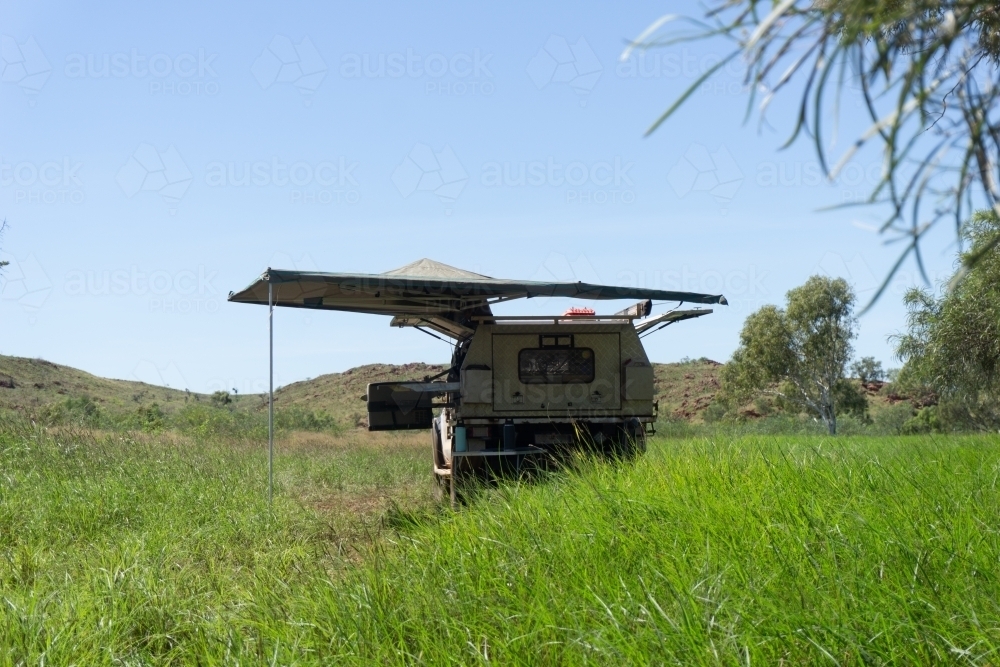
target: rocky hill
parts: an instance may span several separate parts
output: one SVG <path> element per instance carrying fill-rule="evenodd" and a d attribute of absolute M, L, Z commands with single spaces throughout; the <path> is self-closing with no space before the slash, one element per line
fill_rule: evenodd
<path fill-rule="evenodd" d="M 102 378 L 71 367 L 58 365 L 48 361 L 0 355 L 0 410 L 14 410 L 31 413 L 69 399 L 87 397 L 103 409 L 112 412 L 130 411 L 156 403 L 166 413 L 171 413 L 189 403 L 211 403 L 211 396 L 133 381 Z M 365 404 L 361 399 L 369 382 L 397 380 L 421 380 L 445 371 L 445 365 L 410 363 L 401 365 L 371 364 L 290 384 L 276 390 L 276 407 L 293 406 L 326 412 L 346 426 L 362 426 L 365 418 Z M 682 363 L 655 364 L 655 387 L 662 417 L 700 422 L 702 413 L 711 401 L 718 387 L 718 362 L 704 359 Z M 234 409 L 259 410 L 266 406 L 262 395 L 230 396 Z"/>

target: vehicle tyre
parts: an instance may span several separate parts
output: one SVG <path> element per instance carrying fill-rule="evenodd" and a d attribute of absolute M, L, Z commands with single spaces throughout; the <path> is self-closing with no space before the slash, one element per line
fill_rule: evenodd
<path fill-rule="evenodd" d="M 449 488 L 450 484 L 450 480 L 437 474 L 436 470 L 444 468 L 445 464 L 443 454 L 443 440 L 441 434 L 439 420 L 435 419 L 432 423 L 431 429 L 432 443 L 432 459 L 433 463 L 432 474 L 434 483 L 433 490 L 433 497 L 436 502 L 441 503 L 445 501 L 446 495 L 450 494 Z"/>
<path fill-rule="evenodd" d="M 631 460 L 637 458 L 645 453 L 647 445 L 645 427 L 638 419 L 632 418 L 628 423 L 625 432 L 625 449 L 624 458 Z"/>
<path fill-rule="evenodd" d="M 433 498 L 436 504 L 440 504 L 445 502 L 446 498 L 450 493 L 450 485 L 448 479 L 444 478 L 436 473 L 432 476 L 434 477 L 433 486 Z"/>
<path fill-rule="evenodd" d="M 431 431 L 432 435 L 433 461 L 436 468 L 445 468 L 446 465 L 443 453 L 443 440 L 440 428 L 440 421 L 436 418 L 432 423 Z"/>

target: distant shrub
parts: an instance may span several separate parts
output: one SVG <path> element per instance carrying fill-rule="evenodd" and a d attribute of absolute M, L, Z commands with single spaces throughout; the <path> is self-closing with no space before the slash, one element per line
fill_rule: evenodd
<path fill-rule="evenodd" d="M 300 430 L 320 432 L 339 432 L 341 427 L 333 416 L 324 411 L 316 410 L 312 411 L 296 407 L 277 409 L 275 415 L 275 427 L 285 430 Z"/>
<path fill-rule="evenodd" d="M 937 432 L 941 432 L 945 430 L 937 406 L 927 406 L 918 410 L 916 414 L 907 420 L 901 427 L 901 433 L 907 435 Z"/>
<path fill-rule="evenodd" d="M 84 395 L 76 397 L 68 398 L 60 402 L 43 407 L 34 417 L 41 423 L 47 425 L 71 425 L 87 427 L 100 427 L 105 417 L 100 407 L 90 396 Z"/>
<path fill-rule="evenodd" d="M 219 437 L 230 439 L 260 439 L 266 435 L 266 416 L 262 419 L 258 414 L 217 408 L 208 405 L 188 404 L 178 411 L 171 419 L 171 425 L 183 433 L 201 439 Z"/>
<path fill-rule="evenodd" d="M 873 421 L 875 429 L 879 434 L 892 435 L 898 435 L 903 433 L 905 424 L 913 417 L 914 413 L 913 406 L 907 401 L 902 401 L 895 404 L 887 406 L 874 415 Z"/>
<path fill-rule="evenodd" d="M 204 405 L 190 404 L 185 406 L 170 419 L 170 424 L 182 432 L 200 438 L 208 438 L 217 437 L 241 440 L 259 440 L 265 438 L 267 433 L 267 410 L 253 412 L 215 407 Z M 311 411 L 295 407 L 275 409 L 275 429 L 283 431 L 302 430 L 306 431 L 336 433 L 340 432 L 341 427 L 333 416 L 323 411 Z"/>
<path fill-rule="evenodd" d="M 165 416 L 158 404 L 154 403 L 152 405 L 139 407 L 136 413 L 138 421 L 139 428 L 146 432 L 160 432 L 166 427 Z"/>
<path fill-rule="evenodd" d="M 703 412 L 703 418 L 706 423 L 715 423 L 724 419 L 727 413 L 727 407 L 724 403 L 714 399 Z"/>
<path fill-rule="evenodd" d="M 216 407 L 223 407 L 231 404 L 232 400 L 230 395 L 228 392 L 220 390 L 213 393 L 210 398 L 211 404 Z"/>

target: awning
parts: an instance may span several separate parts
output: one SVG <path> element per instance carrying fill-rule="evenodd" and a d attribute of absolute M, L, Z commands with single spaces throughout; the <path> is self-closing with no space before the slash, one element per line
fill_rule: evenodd
<path fill-rule="evenodd" d="M 520 298 L 545 297 L 561 297 L 594 300 L 649 299 L 660 301 L 711 304 L 727 304 L 724 296 L 629 287 L 598 285 L 579 282 L 550 282 L 502 280 L 466 271 L 427 259 L 423 259 L 406 266 L 380 274 L 342 274 L 269 269 L 244 290 L 229 295 L 228 301 L 264 305 L 268 305 L 268 284 L 273 285 L 274 306 L 335 310 L 386 315 L 399 318 L 408 323 L 420 319 L 434 329 L 451 336 L 459 336 L 475 328 L 470 317 L 492 314 L 490 304 Z"/>

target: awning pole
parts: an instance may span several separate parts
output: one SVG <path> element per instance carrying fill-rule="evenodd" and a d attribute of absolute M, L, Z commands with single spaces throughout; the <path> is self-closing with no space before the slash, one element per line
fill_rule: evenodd
<path fill-rule="evenodd" d="M 273 313 L 274 309 L 273 302 L 273 285 L 269 280 L 268 287 L 269 325 L 269 389 L 268 412 L 268 502 L 270 507 L 273 499 L 273 471 L 274 449 L 274 425 L 273 418 L 274 414 L 273 403 Z"/>

